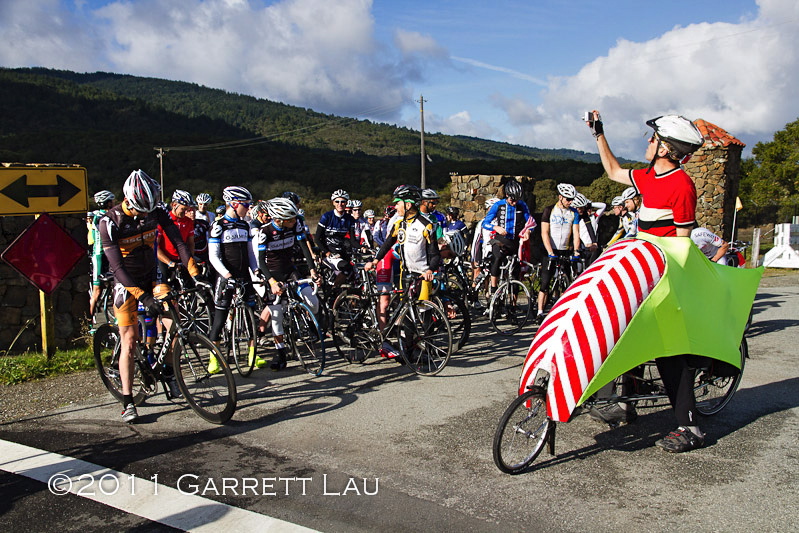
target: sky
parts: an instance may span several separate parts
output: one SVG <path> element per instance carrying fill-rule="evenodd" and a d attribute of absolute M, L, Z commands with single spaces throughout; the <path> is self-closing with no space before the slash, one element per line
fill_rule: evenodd
<path fill-rule="evenodd" d="M 794 0 L 724 0 L 652 2 L 578 0 L 221 0 L 0 0 L 0 67 L 36 66 L 85 72 L 103 71 L 185 81 L 334 114 L 420 129 L 419 99 L 424 98 L 425 132 L 466 135 L 542 148 L 569 148 L 596 153 L 596 143 L 580 118 L 585 110 L 600 110 L 609 144 L 617 156 L 641 160 L 646 147 L 646 120 L 664 114 L 678 114 L 715 123 L 746 143 L 745 156 L 757 142 L 772 141 L 774 133 L 799 117 L 799 3 Z"/>

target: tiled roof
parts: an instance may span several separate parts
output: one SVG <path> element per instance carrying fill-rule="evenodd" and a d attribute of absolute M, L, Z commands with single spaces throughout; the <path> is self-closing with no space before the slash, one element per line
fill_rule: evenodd
<path fill-rule="evenodd" d="M 718 126 L 702 119 L 697 119 L 694 123 L 698 128 L 706 140 L 705 147 L 715 146 L 718 147 L 726 147 L 732 144 L 740 146 L 746 146 L 743 142 L 731 135 L 726 131 Z"/>

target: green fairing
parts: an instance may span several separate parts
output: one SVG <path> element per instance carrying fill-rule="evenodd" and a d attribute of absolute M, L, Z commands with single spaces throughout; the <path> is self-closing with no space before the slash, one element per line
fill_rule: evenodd
<path fill-rule="evenodd" d="M 580 405 L 610 381 L 639 365 L 658 357 L 686 354 L 706 356 L 721 360 L 740 368 L 740 356 L 739 347 L 764 267 L 743 270 L 710 262 L 688 237 L 658 237 L 639 232 L 638 238 L 655 244 L 663 253 L 666 259 L 666 267 L 664 275 L 641 305 L 607 358 L 586 388 L 578 403 Z"/>

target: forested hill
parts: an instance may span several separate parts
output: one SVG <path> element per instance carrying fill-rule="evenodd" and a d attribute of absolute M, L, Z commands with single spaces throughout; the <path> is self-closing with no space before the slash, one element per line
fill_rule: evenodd
<path fill-rule="evenodd" d="M 252 187 L 260 197 L 290 188 L 309 198 L 321 197 L 331 188 L 344 187 L 363 197 L 377 195 L 402 182 L 419 182 L 419 131 L 362 120 L 349 119 L 188 83 L 105 73 L 84 74 L 44 69 L 0 69 L 0 161 L 79 163 L 89 168 L 90 187 L 118 189 L 129 170 L 140 167 L 156 176 L 160 169 L 153 147 L 190 147 L 265 137 L 244 147 L 210 150 L 170 150 L 163 159 L 167 190 L 180 186 L 194 192 L 205 190 L 217 194 L 226 184 L 237 183 Z M 428 182 L 439 189 L 447 186 L 450 172 L 523 174 L 544 179 L 562 179 L 586 185 L 602 174 L 597 155 L 571 150 L 545 150 L 461 136 L 425 134 L 425 148 L 432 161 L 427 167 Z"/>

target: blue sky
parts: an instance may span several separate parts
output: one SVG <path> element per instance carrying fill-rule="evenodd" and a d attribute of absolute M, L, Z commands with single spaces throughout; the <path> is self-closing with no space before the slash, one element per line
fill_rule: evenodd
<path fill-rule="evenodd" d="M 583 110 L 598 108 L 602 112 L 610 145 L 618 155 L 641 160 L 646 119 L 669 112 L 711 121 L 748 143 L 747 154 L 756 141 L 770 141 L 774 132 L 799 117 L 799 4 L 793 0 L 670 2 L 518 0 L 507 1 L 327 0 L 1 0 L 0 5 L 0 66 L 40 66 L 90 72 L 99 70 L 188 81 L 340 115 L 364 118 L 419 128 L 418 97 L 424 94 L 426 131 L 469 135 L 545 148 L 571 148 L 595 152 L 593 139 L 578 118 Z"/>

